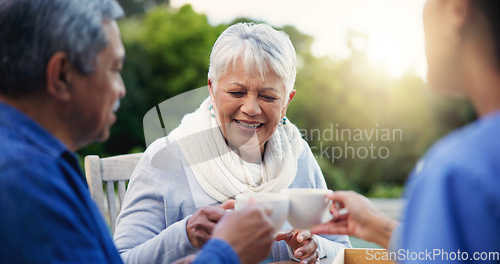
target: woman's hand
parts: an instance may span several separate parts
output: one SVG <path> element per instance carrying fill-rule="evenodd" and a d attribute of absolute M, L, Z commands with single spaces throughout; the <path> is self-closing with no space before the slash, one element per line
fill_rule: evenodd
<path fill-rule="evenodd" d="M 276 235 L 275 240 L 278 241 L 283 240 L 291 247 L 294 252 L 294 256 L 299 259 L 301 264 L 309 264 L 316 263 L 319 257 L 319 254 L 317 250 L 318 246 L 316 242 L 313 238 L 311 232 L 307 230 L 302 230 L 294 229 L 287 232 L 281 232 Z"/>
<path fill-rule="evenodd" d="M 211 236 L 213 228 L 219 220 L 226 212 L 226 210 L 235 208 L 234 207 L 235 200 L 230 200 L 221 205 L 215 206 L 205 206 L 201 208 L 190 217 L 187 222 L 186 227 L 187 234 L 192 245 L 197 248 L 201 248 L 208 240 Z"/>

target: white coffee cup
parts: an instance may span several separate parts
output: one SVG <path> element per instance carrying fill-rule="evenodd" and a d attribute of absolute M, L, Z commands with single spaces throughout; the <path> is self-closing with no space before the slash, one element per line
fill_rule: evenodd
<path fill-rule="evenodd" d="M 288 221 L 295 229 L 309 229 L 316 225 L 329 221 L 332 217 L 329 211 L 330 200 L 326 198 L 326 194 L 332 191 L 324 189 L 302 188 L 281 189 L 281 193 L 288 195 L 290 199 L 290 205 L 288 215 Z"/>
<path fill-rule="evenodd" d="M 261 203 L 265 203 L 271 206 L 272 210 L 270 217 L 273 220 L 275 228 L 275 232 L 279 231 L 285 222 L 288 216 L 289 206 L 289 196 L 281 193 L 248 193 L 244 194 L 240 194 L 236 195 L 235 199 L 236 201 L 235 206 L 235 210 L 239 210 L 247 205 L 250 198 L 254 198 L 256 202 Z"/>

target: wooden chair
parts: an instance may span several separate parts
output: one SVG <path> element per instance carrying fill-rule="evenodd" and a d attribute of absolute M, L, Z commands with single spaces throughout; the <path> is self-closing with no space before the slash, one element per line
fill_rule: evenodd
<path fill-rule="evenodd" d="M 135 154 L 128 154 L 102 158 L 96 155 L 87 155 L 84 160 L 85 173 L 88 185 L 93 199 L 96 203 L 102 215 L 110 224 L 112 233 L 114 233 L 115 227 L 115 223 L 117 216 L 121 209 L 125 194 L 127 184 L 135 168 L 143 153 L 139 153 Z M 106 196 L 104 196 L 104 192 L 103 183 L 106 190 Z M 116 198 L 116 189 L 118 193 L 118 201 Z"/>

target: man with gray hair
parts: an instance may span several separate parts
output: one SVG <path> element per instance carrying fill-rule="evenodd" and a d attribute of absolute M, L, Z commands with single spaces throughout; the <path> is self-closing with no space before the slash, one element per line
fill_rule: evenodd
<path fill-rule="evenodd" d="M 123 17 L 123 10 L 115 0 L 0 0 L 0 141 L 2 145 L 0 159 L 0 263 L 122 263 L 103 219 L 91 198 L 74 152 L 92 142 L 107 140 L 111 125 L 115 122 L 120 100 L 125 96 L 125 88 L 120 74 L 123 64 L 125 53 L 116 19 Z M 196 261 L 209 260 L 213 262 L 238 262 L 238 256 L 245 254 L 250 262 L 258 262 L 269 254 L 273 236 L 269 213 L 262 206 L 253 204 L 240 212 L 228 214 L 220 221 L 224 223 L 214 230 L 212 242 L 203 251 Z M 251 239 L 238 239 L 252 231 Z"/>

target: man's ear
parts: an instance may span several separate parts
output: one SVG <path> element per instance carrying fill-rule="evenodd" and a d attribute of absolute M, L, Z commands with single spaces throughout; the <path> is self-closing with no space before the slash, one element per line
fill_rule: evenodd
<path fill-rule="evenodd" d="M 450 26 L 451 30 L 457 30 L 459 33 L 467 22 L 471 13 L 471 5 L 470 0 L 447 0 L 445 3 L 445 17 L 447 21 L 446 23 Z"/>
<path fill-rule="evenodd" d="M 67 101 L 71 99 L 71 93 L 70 89 L 69 80 L 71 75 L 72 67 L 68 57 L 66 53 L 61 51 L 57 52 L 51 56 L 47 64 L 46 75 L 46 90 L 48 94 L 58 100 L 63 101 Z"/>

